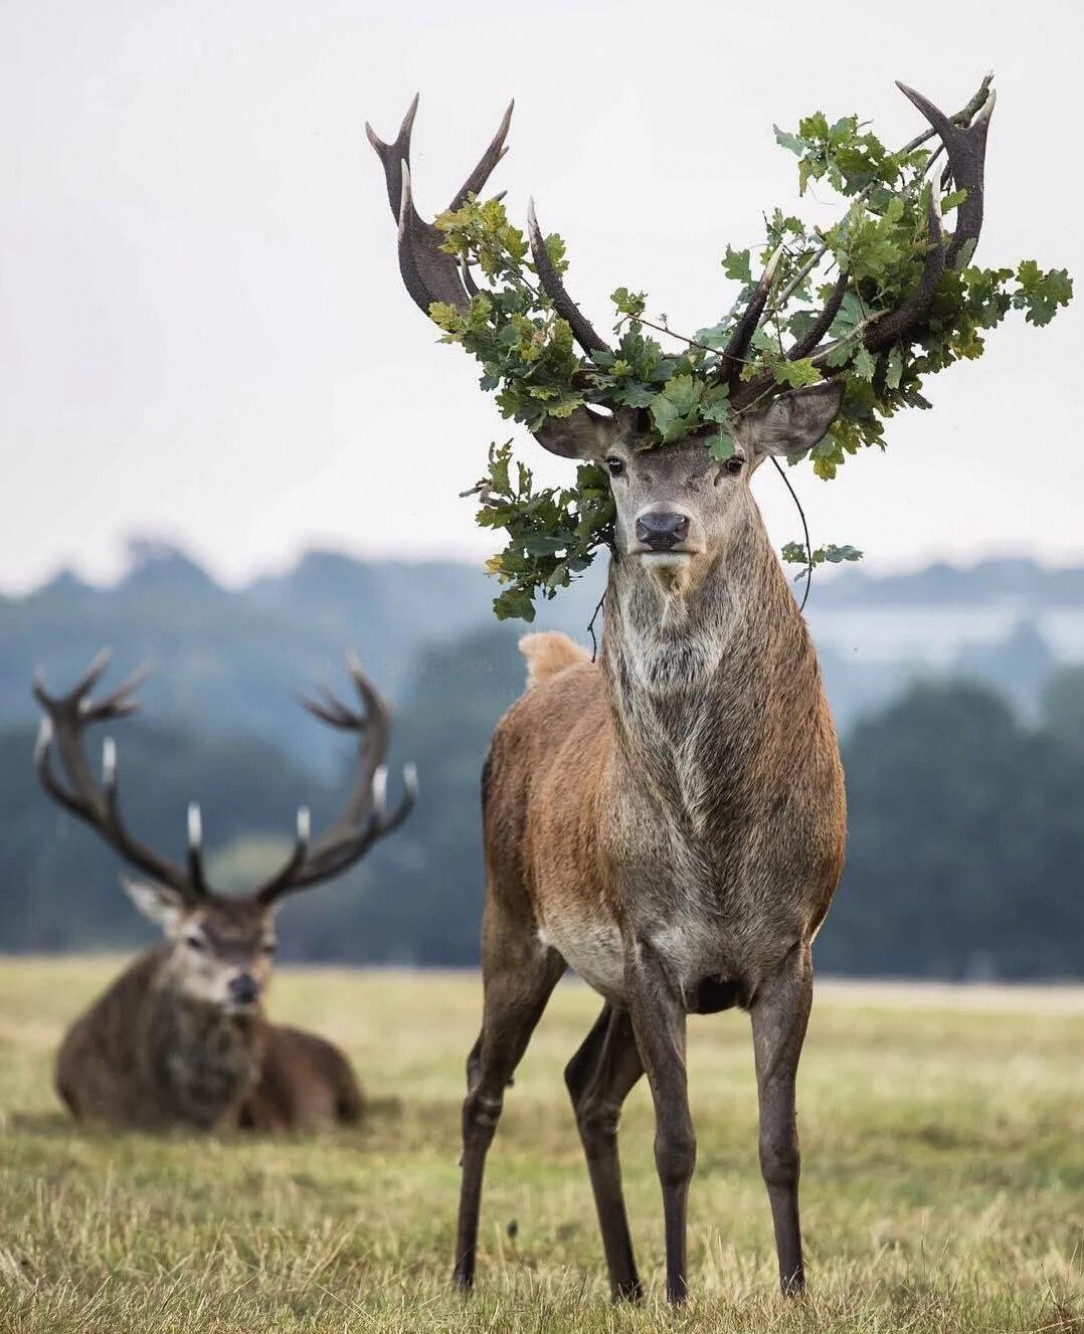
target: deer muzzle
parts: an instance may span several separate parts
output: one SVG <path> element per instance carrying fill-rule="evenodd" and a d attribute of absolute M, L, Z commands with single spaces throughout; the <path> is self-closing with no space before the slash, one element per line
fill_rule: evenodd
<path fill-rule="evenodd" d="M 648 510 L 640 514 L 635 521 L 635 533 L 637 545 L 634 554 L 652 554 L 673 553 L 685 542 L 689 535 L 690 519 L 688 515 L 676 510 Z"/>

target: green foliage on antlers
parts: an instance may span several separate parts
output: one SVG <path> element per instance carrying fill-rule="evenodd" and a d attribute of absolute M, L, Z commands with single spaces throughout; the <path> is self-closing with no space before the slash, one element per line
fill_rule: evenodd
<path fill-rule="evenodd" d="M 726 278 L 741 284 L 734 303 L 721 320 L 686 337 L 647 317 L 647 296 L 621 287 L 614 292 L 616 347 L 580 360 L 569 324 L 558 315 L 540 280 L 525 235 L 509 222 L 503 203 L 473 198 L 437 218 L 445 252 L 480 271 L 487 283 L 464 310 L 437 301 L 429 309 L 446 342 L 460 343 L 483 364 L 482 387 L 495 392 L 502 415 L 537 431 L 548 417 L 566 417 L 585 403 L 640 410 L 646 449 L 702 432 L 720 461 L 734 451 L 732 395 L 720 373 L 722 349 L 761 280 L 754 270 L 774 257 L 769 295 L 740 374 L 743 385 L 764 386 L 761 396 L 835 376 L 844 380 L 843 407 L 828 434 L 811 452 L 813 471 L 827 481 L 860 448 L 885 445 L 885 422 L 903 407 L 929 407 L 922 391 L 926 376 L 984 352 L 984 334 L 1015 308 L 1033 325 L 1046 325 L 1073 294 L 1066 270 L 1043 271 L 1030 259 L 1011 269 L 971 266 L 969 242 L 941 276 L 930 315 L 919 328 L 880 353 L 868 350 L 862 336 L 884 314 L 899 309 L 919 286 L 931 245 L 931 180 L 941 166 L 920 139 L 893 153 L 853 115 L 831 122 L 820 112 L 801 120 L 796 134 L 776 130 L 776 141 L 798 157 L 799 192 L 820 181 L 849 202 L 839 222 L 823 231 L 780 209 L 765 218 L 765 241 L 748 249 L 727 248 L 721 265 Z M 506 531 L 507 544 L 488 564 L 505 587 L 494 603 L 497 616 L 533 619 L 536 597 L 550 597 L 586 568 L 597 549 L 611 540 L 613 513 L 606 477 L 598 467 L 581 465 L 574 487 L 535 489 L 530 470 L 513 461 L 509 444 L 490 449 L 488 473 L 467 493 L 479 496 L 478 523 Z M 797 358 L 783 350 L 809 333 L 844 274 L 847 285 L 824 344 Z M 853 547 L 832 545 L 812 551 L 788 542 L 783 557 L 807 565 L 860 558 Z M 558 276 L 567 270 L 564 242 L 555 233 L 545 239 L 546 252 Z M 967 125 L 987 98 L 988 79 L 955 123 Z M 966 201 L 966 190 L 957 190 L 939 202 L 946 215 Z M 669 334 L 684 347 L 669 353 L 647 330 Z"/>

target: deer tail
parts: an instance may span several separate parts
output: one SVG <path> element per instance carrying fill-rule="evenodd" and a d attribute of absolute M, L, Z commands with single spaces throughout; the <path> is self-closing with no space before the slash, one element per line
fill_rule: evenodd
<path fill-rule="evenodd" d="M 531 688 L 568 667 L 591 660 L 587 651 L 561 632 L 547 631 L 528 634 L 520 638 L 518 645 L 527 662 L 527 688 Z"/>

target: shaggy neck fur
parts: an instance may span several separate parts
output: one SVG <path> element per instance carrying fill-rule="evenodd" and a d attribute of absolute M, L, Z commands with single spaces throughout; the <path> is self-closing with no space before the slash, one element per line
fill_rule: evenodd
<path fill-rule="evenodd" d="M 647 783 L 689 833 L 730 826 L 774 799 L 787 780 L 791 757 L 816 741 L 824 708 L 819 672 L 810 640 L 750 492 L 743 493 L 722 548 L 701 558 L 681 584 L 667 584 L 638 558 L 614 554 L 607 591 L 603 667 L 620 750 L 633 780 Z"/>
<path fill-rule="evenodd" d="M 215 1006 L 163 989 L 157 993 L 151 1021 L 150 1045 L 156 1082 L 166 1095 L 165 1102 L 178 1113 L 178 1118 L 208 1129 L 214 1127 L 231 1107 L 247 1094 L 258 1076 L 265 1024 L 262 1014 L 230 1015 Z"/>

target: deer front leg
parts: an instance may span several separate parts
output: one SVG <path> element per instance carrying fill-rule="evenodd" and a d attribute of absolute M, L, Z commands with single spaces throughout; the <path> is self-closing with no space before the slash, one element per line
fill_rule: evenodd
<path fill-rule="evenodd" d="M 681 995 L 655 950 L 646 941 L 637 941 L 626 965 L 626 985 L 633 1030 L 652 1093 L 656 1118 L 655 1157 L 663 1198 L 668 1300 L 683 1303 L 687 1296 L 687 1205 L 689 1185 L 696 1162 L 696 1141 L 689 1107 L 685 1053 L 686 1043 L 686 1015 Z"/>
<path fill-rule="evenodd" d="M 788 955 L 781 969 L 758 988 L 751 1009 L 760 1121 L 759 1140 L 760 1163 L 772 1211 L 782 1291 L 787 1296 L 801 1295 L 805 1288 L 798 1200 L 800 1157 L 795 1108 L 796 1075 L 812 1002 L 812 966 L 808 944 L 802 943 Z"/>

